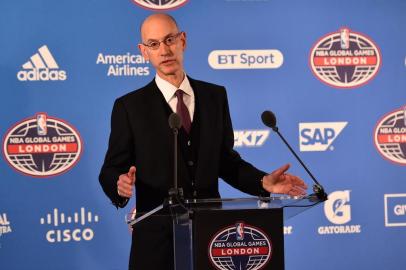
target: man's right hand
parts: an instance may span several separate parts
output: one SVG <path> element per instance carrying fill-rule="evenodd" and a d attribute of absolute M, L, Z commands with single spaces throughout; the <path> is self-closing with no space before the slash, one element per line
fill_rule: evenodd
<path fill-rule="evenodd" d="M 133 190 L 136 179 L 135 175 L 136 171 L 136 167 L 135 166 L 131 166 L 127 174 L 121 174 L 117 182 L 117 191 L 119 196 L 126 198 L 131 198 L 133 193 Z"/>

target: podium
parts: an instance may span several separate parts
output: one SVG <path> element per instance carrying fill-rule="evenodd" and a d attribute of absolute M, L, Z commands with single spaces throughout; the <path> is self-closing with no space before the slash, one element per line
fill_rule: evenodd
<path fill-rule="evenodd" d="M 229 270 L 233 269 L 237 270 L 244 269 L 256 270 L 261 269 L 284 270 L 284 245 L 283 222 L 288 219 L 324 201 L 315 195 L 297 197 L 285 196 L 257 197 L 222 199 L 186 199 L 182 200 L 168 199 L 164 204 L 127 223 L 133 225 L 155 217 L 167 216 L 171 218 L 173 226 L 174 260 L 174 270 L 206 270 L 210 269 Z"/>

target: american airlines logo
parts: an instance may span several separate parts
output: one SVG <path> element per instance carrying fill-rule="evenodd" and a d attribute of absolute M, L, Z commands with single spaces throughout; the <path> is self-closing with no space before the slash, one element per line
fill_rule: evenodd
<path fill-rule="evenodd" d="M 38 53 L 33 54 L 28 61 L 22 65 L 22 69 L 17 74 L 18 80 L 23 81 L 63 81 L 67 79 L 66 71 L 60 70 L 59 66 L 46 45 L 44 45 L 38 49 Z"/>
<path fill-rule="evenodd" d="M 99 53 L 96 60 L 96 64 L 108 67 L 106 72 L 107 76 L 118 77 L 127 76 L 125 77 L 134 76 L 146 76 L 150 75 L 150 70 L 148 65 L 149 61 L 145 59 L 142 55 L 132 54 L 128 52 L 124 54 L 109 54 Z"/>
<path fill-rule="evenodd" d="M 234 133 L 234 147 L 259 147 L 263 145 L 266 140 L 269 136 L 269 130 L 235 130 Z"/>
<path fill-rule="evenodd" d="M 64 213 L 60 213 L 56 207 L 51 213 L 49 213 L 44 217 L 39 220 L 41 225 L 51 226 L 54 227 L 47 231 L 46 236 L 47 241 L 51 243 L 69 242 L 72 241 L 78 242 L 83 240 L 88 242 L 94 238 L 94 230 L 90 228 L 90 224 L 97 223 L 99 222 L 99 215 L 94 215 L 90 211 L 86 211 L 84 207 L 81 207 L 79 212 L 74 212 L 71 216 Z"/>
<path fill-rule="evenodd" d="M 325 151 L 328 149 L 332 150 L 335 149 L 331 145 L 333 142 L 346 126 L 349 122 L 319 122 L 315 123 L 299 123 L 299 137 L 300 151 Z"/>

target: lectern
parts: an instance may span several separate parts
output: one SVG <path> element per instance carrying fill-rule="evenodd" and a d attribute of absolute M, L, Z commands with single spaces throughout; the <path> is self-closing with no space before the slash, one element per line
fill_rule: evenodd
<path fill-rule="evenodd" d="M 228 199 L 203 199 L 185 200 L 170 199 L 158 207 L 129 222 L 130 226 L 142 222 L 150 221 L 157 217 L 167 216 L 172 219 L 173 225 L 174 259 L 175 270 L 206 270 L 210 269 L 227 270 L 238 270 L 242 269 L 257 270 L 261 269 L 284 270 L 284 245 L 283 222 L 288 219 L 324 201 L 315 195 L 299 197 L 283 196 L 236 198 Z"/>

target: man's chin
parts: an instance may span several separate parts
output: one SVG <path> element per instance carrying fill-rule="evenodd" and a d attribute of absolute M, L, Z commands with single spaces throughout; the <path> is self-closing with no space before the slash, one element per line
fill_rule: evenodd
<path fill-rule="evenodd" d="M 165 75 L 165 76 L 169 76 L 178 74 L 181 70 L 180 71 L 179 67 L 161 67 L 161 70 L 160 68 L 161 73 Z"/>

